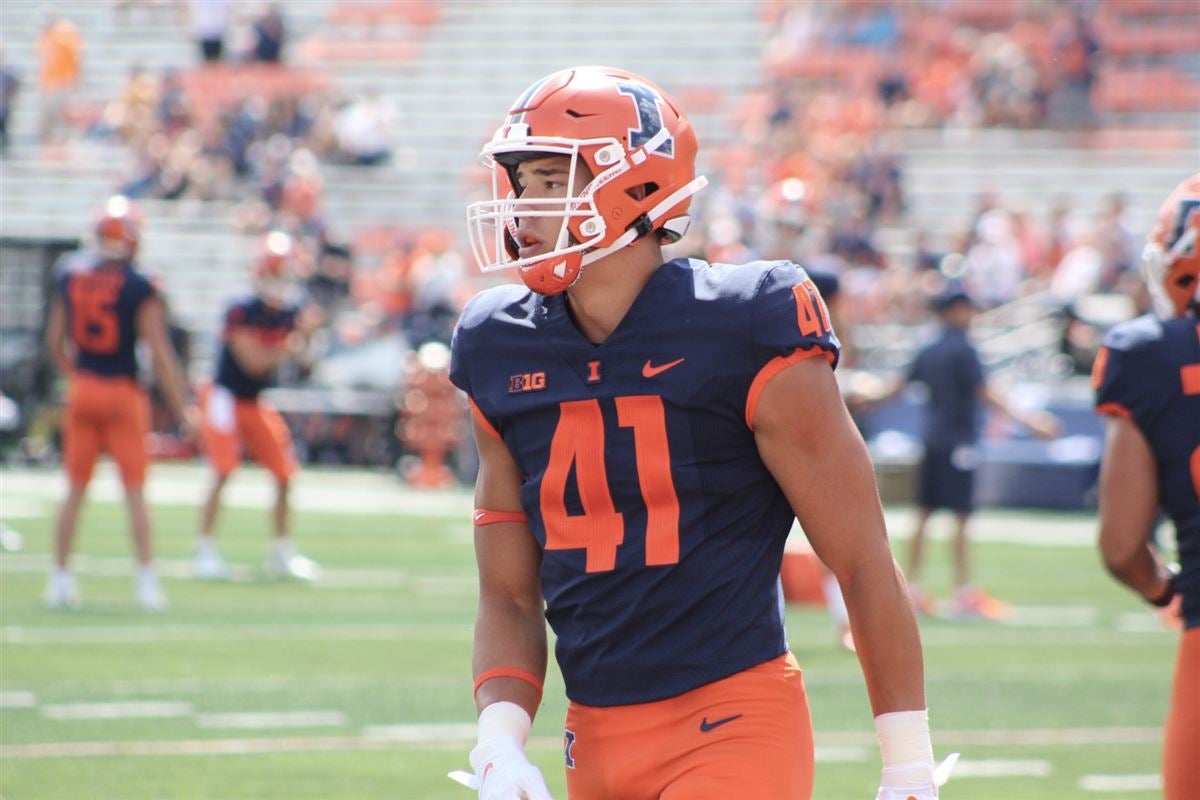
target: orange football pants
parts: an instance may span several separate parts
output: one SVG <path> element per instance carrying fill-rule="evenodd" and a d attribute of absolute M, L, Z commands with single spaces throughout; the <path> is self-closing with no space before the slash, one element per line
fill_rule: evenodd
<path fill-rule="evenodd" d="M 1164 747 L 1164 800 L 1194 800 L 1200 797 L 1200 628 L 1192 628 L 1182 635 L 1178 654 L 1170 707 L 1166 723 Z"/>
<path fill-rule="evenodd" d="M 64 464 L 72 485 L 86 486 L 90 481 L 96 462 L 101 454 L 107 452 L 117 464 L 124 484 L 131 487 L 144 485 L 149 458 L 146 447 L 146 437 L 150 429 L 150 409 L 148 395 L 133 379 L 124 376 L 106 377 L 83 371 L 76 371 L 70 376 L 63 422 Z"/>
<path fill-rule="evenodd" d="M 814 771 L 813 735 L 807 698 L 799 666 L 791 652 L 674 698 L 648 703 L 611 707 L 590 707 L 570 702 L 566 718 L 565 748 L 568 794 L 571 800 L 731 800 L 805 800 L 811 796 Z"/>
<path fill-rule="evenodd" d="M 241 460 L 240 450 L 243 444 L 251 457 L 274 475 L 278 481 L 285 481 L 296 471 L 297 465 L 288 428 L 280 414 L 265 401 L 232 397 L 224 388 L 207 385 L 199 389 L 198 394 L 203 410 L 202 444 L 213 468 L 220 476 L 227 476 L 237 468 Z"/>

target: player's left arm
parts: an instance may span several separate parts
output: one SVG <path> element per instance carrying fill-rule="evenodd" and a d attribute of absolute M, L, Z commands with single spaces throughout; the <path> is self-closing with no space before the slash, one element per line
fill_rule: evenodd
<path fill-rule="evenodd" d="M 1106 567 L 1113 576 L 1149 602 L 1160 604 L 1171 599 L 1171 574 L 1158 555 L 1150 540 L 1158 507 L 1157 465 L 1149 443 L 1133 421 L 1119 416 L 1108 416 L 1106 426 L 1106 442 L 1101 467 L 1099 490 L 1100 516 L 1099 546 Z"/>
<path fill-rule="evenodd" d="M 883 761 L 878 800 L 902 798 L 934 799 L 958 757 L 954 753 L 935 771 L 925 700 L 922 650 L 915 615 L 902 573 L 891 552 L 869 453 L 840 396 L 834 374 L 823 358 L 806 358 L 786 368 L 765 385 L 752 418 L 759 454 L 784 492 L 819 558 L 835 573 L 844 596 L 873 712 Z"/>
<path fill-rule="evenodd" d="M 135 321 L 138 338 L 145 341 L 151 352 L 156 377 L 168 404 L 183 428 L 186 436 L 193 436 L 197 428 L 197 412 L 188 405 L 186 380 L 168 336 L 164 303 L 156 294 L 144 300 L 137 308 Z"/>
<path fill-rule="evenodd" d="M 62 300 L 55 296 L 51 302 L 44 338 L 44 342 L 57 369 L 64 375 L 69 375 L 72 370 L 72 364 L 68 346 L 66 331 L 66 311 Z"/>
<path fill-rule="evenodd" d="M 1044 411 L 1027 411 L 1016 407 L 1009 402 L 1006 396 L 994 386 L 985 381 L 978 386 L 977 393 L 979 398 L 991 408 L 1028 429 L 1040 438 L 1051 439 L 1061 435 L 1062 426 L 1059 420 L 1054 414 Z"/>
<path fill-rule="evenodd" d="M 784 492 L 818 555 L 837 577 L 846 600 L 874 714 L 925 708 L 922 652 L 914 613 L 902 574 L 891 553 L 869 453 L 841 399 L 833 372 L 823 358 L 806 358 L 782 371 L 768 382 L 759 399 L 753 421 L 759 454 Z"/>

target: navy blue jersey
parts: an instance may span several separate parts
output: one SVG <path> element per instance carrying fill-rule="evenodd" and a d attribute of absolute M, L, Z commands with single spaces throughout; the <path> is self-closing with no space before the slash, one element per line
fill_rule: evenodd
<path fill-rule="evenodd" d="M 1093 372 L 1097 411 L 1129 418 L 1146 437 L 1158 466 L 1158 493 L 1160 506 L 1176 525 L 1182 571 L 1178 585 L 1184 596 L 1184 621 L 1188 628 L 1200 626 L 1200 445 L 1200 325 L 1195 318 L 1186 317 L 1163 321 L 1149 315 L 1116 326 L 1106 335 Z"/>
<path fill-rule="evenodd" d="M 836 362 L 839 346 L 817 292 L 801 269 L 785 261 L 721 266 L 682 258 L 659 267 L 610 337 L 598 346 L 586 340 L 571 321 L 564 296 L 544 297 L 513 285 L 481 292 L 464 310 L 454 337 L 451 376 L 506 444 L 522 474 L 521 503 L 543 552 L 541 579 L 547 618 L 557 636 L 556 655 L 571 700 L 605 707 L 672 697 L 780 655 L 787 648 L 775 594 L 783 546 L 794 517 L 788 502 L 760 458 L 748 420 L 766 377 L 755 380 L 766 365 L 803 351 Z"/>
<path fill-rule="evenodd" d="M 229 342 L 230 336 L 236 331 L 252 331 L 264 346 L 276 346 L 282 344 L 296 327 L 296 318 L 300 308 L 294 304 L 281 309 L 271 306 L 255 295 L 232 302 L 224 315 L 223 342 L 216 375 L 216 382 L 230 390 L 235 397 L 246 399 L 256 398 L 273 381 L 273 375 L 261 376 L 252 376 L 241 368 L 233 354 Z"/>
<path fill-rule="evenodd" d="M 828 302 L 833 302 L 840 290 L 840 279 L 837 273 L 832 270 L 812 267 L 805 264 L 804 269 L 819 291 L 822 297 Z"/>
<path fill-rule="evenodd" d="M 974 443 L 978 440 L 979 390 L 985 381 L 984 371 L 976 350 L 967 337 L 966 331 L 950 326 L 944 326 L 938 338 L 921 349 L 909 369 L 907 381 L 924 383 L 928 390 L 924 437 L 926 445 L 942 448 Z"/>
<path fill-rule="evenodd" d="M 56 266 L 56 291 L 64 306 L 70 339 L 75 347 L 75 369 L 106 377 L 137 377 L 137 363 L 135 349 L 137 336 L 136 321 L 138 310 L 145 301 L 156 296 L 157 292 L 151 280 L 128 263 L 102 262 L 98 257 L 88 254 L 70 254 Z"/>

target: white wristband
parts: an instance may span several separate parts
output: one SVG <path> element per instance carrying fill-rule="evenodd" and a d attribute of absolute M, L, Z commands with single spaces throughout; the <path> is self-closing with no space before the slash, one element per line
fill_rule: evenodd
<path fill-rule="evenodd" d="M 499 701 L 488 705 L 481 712 L 478 719 L 478 743 L 497 737 L 508 736 L 515 738 L 520 745 L 524 745 L 531 729 L 532 721 L 528 713 L 519 705 L 506 701 Z"/>
<path fill-rule="evenodd" d="M 884 768 L 919 763 L 933 764 L 933 757 L 927 709 L 884 713 L 875 717 L 875 724 Z"/>

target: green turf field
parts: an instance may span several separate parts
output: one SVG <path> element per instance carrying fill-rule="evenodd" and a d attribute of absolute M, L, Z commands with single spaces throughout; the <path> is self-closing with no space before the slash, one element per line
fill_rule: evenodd
<path fill-rule="evenodd" d="M 186 577 L 195 516 L 187 498 L 200 495 L 200 472 L 192 468 L 160 468 L 151 479 L 164 584 L 173 606 L 164 615 L 144 615 L 134 605 L 123 509 L 114 502 L 111 472 L 101 476 L 83 519 L 77 566 L 85 605 L 80 612 L 51 612 L 41 605 L 58 474 L 0 472 L 0 513 L 26 537 L 23 552 L 0 554 L 0 799 L 224 798 L 468 799 L 474 795 L 445 778 L 448 769 L 464 768 L 473 733 L 469 654 L 475 591 L 468 494 L 415 496 L 386 476 L 308 472 L 297 487 L 297 536 L 303 550 L 327 567 L 325 579 L 315 586 L 269 581 L 260 574 L 266 539 L 261 474 L 240 474 L 221 526 L 221 550 L 237 570 L 231 583 L 199 583 Z M 960 750 L 964 759 L 944 798 L 1153 798 L 1175 637 L 1104 575 L 1089 540 L 1092 521 L 1084 515 L 981 514 L 977 552 L 981 584 L 1016 606 L 1014 621 L 1003 625 L 923 620 L 928 690 L 937 754 Z M 815 798 L 873 798 L 879 762 L 858 662 L 837 650 L 823 610 L 791 608 L 789 634 L 809 687 L 818 752 Z M 559 799 L 565 798 L 560 727 L 565 705 L 556 669 L 551 667 L 544 707 L 536 722 L 530 753 Z M 931 546 L 930 589 L 946 589 L 946 547 L 936 542 Z M 906 510 L 890 510 L 895 535 L 905 534 Z"/>

